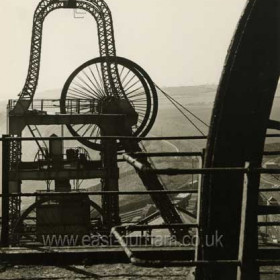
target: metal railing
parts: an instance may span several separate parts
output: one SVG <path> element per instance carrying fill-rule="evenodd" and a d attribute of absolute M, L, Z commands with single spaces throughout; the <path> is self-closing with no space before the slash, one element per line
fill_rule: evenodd
<path fill-rule="evenodd" d="M 83 147 L 64 147 L 63 149 L 64 151 L 62 155 L 61 156 L 61 160 L 77 160 L 80 158 L 81 154 L 82 156 L 85 160 L 90 161 L 91 159 L 91 158 L 87 150 Z M 44 153 L 40 150 L 39 149 L 35 156 L 34 161 L 48 161 L 48 160 L 51 156 L 52 155 L 48 155 L 48 149 L 46 154 L 44 151 Z M 73 156 L 72 156 L 68 153 L 72 153 L 73 150 Z M 47 158 L 46 156 L 47 154 Z"/>
<path fill-rule="evenodd" d="M 138 160 L 144 157 L 203 157 L 203 153 L 199 152 L 177 152 L 179 153 L 169 152 L 153 153 L 149 152 L 145 153 L 140 153 L 122 154 L 124 160 L 141 172 L 169 175 L 212 174 L 216 173 L 219 174 L 232 173 L 248 175 L 251 174 L 280 174 L 280 168 L 270 168 L 234 167 L 210 168 L 187 168 L 181 169 L 175 168 L 153 169 L 146 166 Z M 85 190 L 81 191 L 61 192 L 37 192 L 29 193 L 25 192 L 0 194 L 0 198 L 9 197 L 45 197 L 49 198 L 53 197 L 58 198 L 58 197 L 86 195 L 95 196 L 110 196 L 115 195 L 119 196 L 134 195 L 169 194 L 198 194 L 199 190 L 195 188 L 191 188 L 187 190 L 137 191 L 89 191 Z M 164 261 L 154 260 L 156 261 L 148 261 L 137 258 L 128 247 L 120 232 L 129 231 L 140 231 L 169 228 L 173 227 L 190 228 L 198 228 L 200 224 L 195 223 L 191 224 L 145 225 L 147 224 L 135 225 L 119 226 L 112 228 L 112 233 L 118 241 L 132 262 L 139 265 L 159 265 L 164 264 Z M 109 137 L 85 137 L 88 139 L 114 140 L 125 139 L 129 139 L 133 141 L 141 141 L 176 140 L 206 140 L 204 136 L 147 137 L 143 138 L 135 137 L 127 137 L 111 136 Z M 240 260 L 197 261 L 187 261 L 177 262 L 177 264 L 181 264 L 187 266 L 194 266 L 218 264 L 240 266 Z M 14 140 L 25 141 L 33 141 L 36 139 L 29 137 L 7 137 L 5 138 L 0 138 L 0 141 L 7 142 Z M 268 260 L 258 259 L 257 262 L 262 265 L 278 265 L 280 261 L 274 260 Z M 280 226 L 280 222 L 259 222 L 258 227 L 271 226 Z M 273 192 L 280 191 L 280 188 L 260 188 L 258 192 Z M 280 151 L 268 151 L 263 154 L 268 156 L 275 155 L 279 155 Z M 59 137 L 59 139 L 66 140 L 77 140 L 81 137 Z M 51 140 L 54 138 L 48 137 L 42 137 L 37 140 Z M 272 134 L 267 137 L 280 137 L 280 134 Z M 168 261 L 169 264 L 175 264 L 175 262 Z"/>
<path fill-rule="evenodd" d="M 68 115 L 69 114 L 77 114 L 96 113 L 97 111 L 97 101 L 94 99 L 66 99 L 65 102 L 65 109 Z M 61 101 L 61 99 L 33 99 L 29 107 L 29 110 L 33 110 L 31 111 L 36 112 L 39 114 L 54 113 L 60 113 Z M 9 100 L 8 103 L 7 108 L 8 112 L 12 111 L 15 107 L 18 101 L 19 100 Z"/>

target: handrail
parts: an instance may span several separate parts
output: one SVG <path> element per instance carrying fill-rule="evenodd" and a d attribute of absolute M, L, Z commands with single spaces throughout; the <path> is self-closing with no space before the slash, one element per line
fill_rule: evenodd
<path fill-rule="evenodd" d="M 200 136 L 194 135 L 196 136 L 170 136 L 162 137 L 164 136 L 156 137 L 147 137 L 125 136 L 111 136 L 89 137 L 83 137 L 79 136 L 75 137 L 57 137 L 57 139 L 64 140 L 78 140 L 82 139 L 91 140 L 122 140 L 143 141 L 148 141 L 169 140 L 206 140 L 208 136 Z M 45 140 L 50 140 L 54 138 L 50 137 L 13 137 L 8 135 L 5 139 L 5 141 L 10 141 L 17 140 L 24 141 Z M 266 137 L 269 138 L 275 138 L 279 137 L 280 139 L 280 134 L 267 134 Z M 118 114 L 113 115 L 122 117 L 124 115 Z M 3 137 L 0 137 L 0 141 L 4 141 Z"/>

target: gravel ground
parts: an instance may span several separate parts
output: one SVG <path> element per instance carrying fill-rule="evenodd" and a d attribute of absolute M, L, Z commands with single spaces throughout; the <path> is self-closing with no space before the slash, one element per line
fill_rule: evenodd
<path fill-rule="evenodd" d="M 139 267 L 129 264 L 100 264 L 98 265 L 87 266 L 77 265 L 65 266 L 61 267 L 55 266 L 0 266 L 0 280 L 15 280 L 19 279 L 30 280 L 56 280 L 63 279 L 72 280 L 93 279 L 116 280 L 146 280 L 151 279 L 155 280 L 159 279 L 178 280 L 184 279 L 185 280 L 194 280 L 191 276 L 190 268 L 178 267 L 165 267 L 161 268 Z M 280 267 L 267 267 L 262 269 L 261 280 L 280 280 Z"/>
<path fill-rule="evenodd" d="M 73 279 L 101 279 L 110 280 L 117 279 L 125 280 L 138 279 L 142 280 L 151 279 L 162 279 L 177 280 L 182 279 L 189 280 L 190 268 L 176 267 L 153 268 L 149 267 L 137 267 L 130 264 L 109 264 L 103 265 L 95 265 L 87 267 L 83 266 L 66 266 L 62 267 L 50 266 L 24 266 L 2 267 L 0 274 L 0 280 L 13 280 L 17 279 L 36 280 L 45 280 L 49 279 L 52 280 L 65 279 L 69 280 Z"/>

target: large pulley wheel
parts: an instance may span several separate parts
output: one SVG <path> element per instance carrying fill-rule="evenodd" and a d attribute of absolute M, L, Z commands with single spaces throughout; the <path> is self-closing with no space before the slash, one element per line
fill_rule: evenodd
<path fill-rule="evenodd" d="M 61 98 L 61 113 L 68 113 L 89 114 L 98 113 L 98 104 L 110 99 L 104 85 L 104 81 L 102 73 L 102 66 L 104 63 L 117 65 L 119 79 L 125 95 L 130 104 L 138 115 L 137 123 L 132 126 L 132 136 L 137 136 L 141 137 L 147 135 L 151 128 L 156 118 L 158 107 L 157 93 L 154 85 L 148 74 L 138 65 L 127 59 L 119 57 L 99 57 L 88 61 L 76 69 L 70 76 L 66 82 L 62 91 Z M 100 128 L 95 124 L 78 124 L 76 125 L 66 125 L 73 136 L 90 137 L 100 137 Z M 101 150 L 101 145 L 100 140 L 96 140 L 80 139 L 79 141 L 86 146 L 92 149 Z M 118 148 L 121 149 L 120 143 Z"/>

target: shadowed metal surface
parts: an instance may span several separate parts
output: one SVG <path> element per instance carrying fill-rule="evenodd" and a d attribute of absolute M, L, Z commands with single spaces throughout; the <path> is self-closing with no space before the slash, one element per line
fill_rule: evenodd
<path fill-rule="evenodd" d="M 207 146 L 205 167 L 244 167 L 246 162 L 255 167 L 261 167 L 262 154 L 264 147 L 265 135 L 279 76 L 279 46 L 278 42 L 279 34 L 279 1 L 273 0 L 250 0 L 247 4 L 230 47 L 227 59 L 217 93 L 212 115 L 211 126 Z M 238 259 L 239 236 L 241 220 L 241 207 L 244 178 L 242 174 L 214 174 L 205 176 L 202 188 L 201 220 L 200 218 L 201 228 L 200 237 L 205 245 L 207 235 L 218 234 L 223 236 L 223 247 L 200 246 L 198 253 L 198 258 L 211 260 L 220 259 Z M 197 279 L 236 279 L 236 268 L 218 268 L 213 267 L 202 270 L 202 277 Z M 252 252 L 257 249 L 257 219 L 256 214 L 245 236 L 251 235 L 245 243 Z M 254 194 L 250 199 L 252 204 L 257 205 L 259 178 L 258 174 L 250 177 L 248 188 L 254 189 Z"/>

